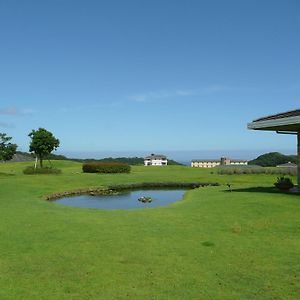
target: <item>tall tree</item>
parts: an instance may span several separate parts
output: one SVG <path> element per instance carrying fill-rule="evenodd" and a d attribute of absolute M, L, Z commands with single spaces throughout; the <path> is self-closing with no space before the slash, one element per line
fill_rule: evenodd
<path fill-rule="evenodd" d="M 9 137 L 4 133 L 0 133 L 0 160 L 5 161 L 12 159 L 13 155 L 16 153 L 17 145 L 9 142 L 12 138 L 13 137 Z"/>
<path fill-rule="evenodd" d="M 29 151 L 35 153 L 40 162 L 40 166 L 42 169 L 43 165 L 43 160 L 45 156 L 49 155 L 52 151 L 57 149 L 59 146 L 59 139 L 55 138 L 53 134 L 45 129 L 44 128 L 40 128 L 37 130 L 32 130 L 32 132 L 28 135 L 31 139 L 31 141 L 29 147 Z"/>

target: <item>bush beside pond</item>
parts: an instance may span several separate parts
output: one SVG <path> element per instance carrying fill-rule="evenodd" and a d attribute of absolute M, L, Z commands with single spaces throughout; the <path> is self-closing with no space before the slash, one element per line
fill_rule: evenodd
<path fill-rule="evenodd" d="M 56 168 L 47 167 L 41 168 L 36 168 L 33 166 L 27 166 L 23 171 L 23 173 L 27 175 L 42 174 L 61 174 L 61 170 Z"/>
<path fill-rule="evenodd" d="M 83 172 L 88 173 L 130 173 L 131 168 L 128 164 L 122 163 L 112 163 L 96 162 L 93 162 L 89 163 L 84 163 L 82 166 L 82 168 Z"/>
<path fill-rule="evenodd" d="M 173 188 L 173 189 L 180 188 L 186 189 L 192 188 L 190 189 L 196 188 L 210 186 L 218 186 L 221 184 L 214 182 L 146 182 L 142 183 L 125 184 L 115 185 L 111 185 L 107 188 L 114 190 L 118 190 L 137 189 L 154 189 Z"/>

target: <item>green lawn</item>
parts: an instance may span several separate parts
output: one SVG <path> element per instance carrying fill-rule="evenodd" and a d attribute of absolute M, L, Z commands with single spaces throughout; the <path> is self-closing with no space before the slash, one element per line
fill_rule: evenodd
<path fill-rule="evenodd" d="M 131 174 L 102 175 L 81 173 L 81 164 L 67 161 L 54 161 L 53 165 L 63 170 L 62 175 L 23 175 L 22 171 L 28 163 L 0 164 L 0 299 L 181 299 L 300 299 L 300 196 L 275 193 L 271 187 L 277 175 L 223 175 L 211 174 L 212 170 L 199 169 L 180 166 L 156 167 L 133 167 Z M 151 209 L 114 211 L 66 207 L 44 200 L 46 194 L 80 188 L 105 186 L 111 184 L 145 182 L 198 181 L 220 182 L 222 186 L 200 188 L 187 192 L 183 200 L 169 206 Z M 225 183 L 231 183 L 234 190 L 229 193 Z"/>

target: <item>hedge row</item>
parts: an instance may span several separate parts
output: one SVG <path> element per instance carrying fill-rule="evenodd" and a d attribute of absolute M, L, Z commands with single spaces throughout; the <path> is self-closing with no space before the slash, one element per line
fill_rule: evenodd
<path fill-rule="evenodd" d="M 23 171 L 23 173 L 27 175 L 42 174 L 60 174 L 61 172 L 61 170 L 56 168 L 47 167 L 39 168 L 34 168 L 34 166 L 27 166 Z"/>
<path fill-rule="evenodd" d="M 270 174 L 285 175 L 296 176 L 297 174 L 297 168 L 291 167 L 282 168 L 276 167 L 272 168 L 256 166 L 242 166 L 238 167 L 234 166 L 224 166 L 220 167 L 217 167 L 217 173 L 223 175 L 244 174 Z"/>
<path fill-rule="evenodd" d="M 130 173 L 131 167 L 127 164 L 123 163 L 119 163 L 99 162 L 91 162 L 89 163 L 84 163 L 82 167 L 83 172 L 88 173 Z"/>
<path fill-rule="evenodd" d="M 138 189 L 157 189 L 172 188 L 176 189 L 180 188 L 187 189 L 192 189 L 201 187 L 212 186 L 219 186 L 220 184 L 216 182 L 158 182 L 146 182 L 142 183 L 123 184 L 117 185 L 112 185 L 108 187 L 109 189 L 114 190 L 121 191 L 119 190 Z"/>

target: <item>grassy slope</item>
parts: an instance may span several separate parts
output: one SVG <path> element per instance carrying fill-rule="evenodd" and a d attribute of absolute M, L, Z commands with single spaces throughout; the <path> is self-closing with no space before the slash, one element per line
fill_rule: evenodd
<path fill-rule="evenodd" d="M 263 175 L 220 176 L 207 170 L 176 166 L 161 168 L 134 167 L 132 174 L 112 175 L 82 174 L 79 163 L 58 161 L 53 164 L 63 170 L 63 175 L 24 176 L 21 170 L 29 163 L 4 164 L 0 166 L 0 299 L 212 299 L 296 299 L 300 293 L 299 237 L 300 225 L 300 196 L 271 193 L 266 187 L 259 190 L 251 188 L 260 185 L 271 186 L 277 176 Z M 150 181 L 177 181 L 217 181 L 223 183 L 231 182 L 236 191 L 228 192 L 225 186 L 196 189 L 187 193 L 183 201 L 162 208 L 125 211 L 111 211 L 66 207 L 42 200 L 45 194 L 77 188 L 119 183 L 126 183 Z"/>

